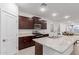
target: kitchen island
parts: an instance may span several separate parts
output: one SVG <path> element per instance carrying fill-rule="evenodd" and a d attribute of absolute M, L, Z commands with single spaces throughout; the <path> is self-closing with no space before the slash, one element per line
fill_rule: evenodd
<path fill-rule="evenodd" d="M 38 55 L 43 55 L 41 54 L 46 55 L 70 55 L 72 53 L 74 44 L 79 38 L 79 36 L 61 36 L 57 38 L 51 38 L 47 37 L 32 39 L 36 42 L 35 45 L 35 54 Z"/>

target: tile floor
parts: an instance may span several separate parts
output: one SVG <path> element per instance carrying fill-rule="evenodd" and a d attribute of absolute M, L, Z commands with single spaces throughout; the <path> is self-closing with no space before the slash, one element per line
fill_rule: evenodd
<path fill-rule="evenodd" d="M 18 55 L 35 55 L 35 46 L 33 46 L 28 48 L 27 48 L 19 51 L 17 54 Z M 79 55 L 79 44 L 76 44 L 74 47 L 74 49 L 71 55 Z"/>
<path fill-rule="evenodd" d="M 17 55 L 35 55 L 35 46 L 30 47 L 19 51 Z"/>

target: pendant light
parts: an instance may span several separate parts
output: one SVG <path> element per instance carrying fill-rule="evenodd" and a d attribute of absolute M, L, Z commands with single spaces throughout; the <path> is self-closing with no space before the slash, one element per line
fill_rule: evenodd
<path fill-rule="evenodd" d="M 40 7 L 40 11 L 43 12 L 47 11 L 46 10 L 47 4 L 46 3 L 42 3 Z"/>

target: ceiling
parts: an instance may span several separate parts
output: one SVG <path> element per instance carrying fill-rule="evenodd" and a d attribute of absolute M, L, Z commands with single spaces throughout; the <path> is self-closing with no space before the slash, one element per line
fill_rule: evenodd
<path fill-rule="evenodd" d="M 23 12 L 32 14 L 43 17 L 49 20 L 60 22 L 62 22 L 65 21 L 63 22 L 70 21 L 79 22 L 79 3 L 47 3 L 46 11 L 45 12 L 41 12 L 40 9 L 40 7 L 41 3 L 17 3 L 18 6 L 20 11 L 24 11 Z M 52 13 L 56 13 L 59 14 L 55 17 L 52 16 Z M 72 16 L 68 19 L 65 19 L 64 16 Z"/>

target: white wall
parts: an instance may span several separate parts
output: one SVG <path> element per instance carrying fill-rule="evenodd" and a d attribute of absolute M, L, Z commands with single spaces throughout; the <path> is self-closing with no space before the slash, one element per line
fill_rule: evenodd
<path fill-rule="evenodd" d="M 56 22 L 49 20 L 47 20 L 47 32 L 50 33 L 51 31 L 51 27 L 53 26 L 51 26 L 53 23 L 55 33 L 57 31 L 63 32 L 67 30 L 68 30 L 70 29 L 66 29 L 68 25 L 67 23 L 62 23 Z M 58 30 L 58 29 L 60 25 L 60 30 Z"/>
<path fill-rule="evenodd" d="M 53 21 L 49 20 L 47 20 L 47 31 L 49 34 L 51 30 L 51 26 L 53 23 Z"/>
<path fill-rule="evenodd" d="M 20 29 L 19 32 L 19 34 L 31 34 L 34 29 Z M 19 11 L 19 15 L 26 16 L 27 17 L 31 17 L 36 16 L 31 14 L 30 14 L 22 12 L 23 11 Z M 45 33 L 47 33 L 47 30 L 46 29 L 42 29 L 38 32 Z"/>
<path fill-rule="evenodd" d="M 0 3 L 0 9 L 1 7 L 3 11 L 4 10 L 7 12 L 11 13 L 13 15 L 18 16 L 18 9 L 15 3 Z"/>
<path fill-rule="evenodd" d="M 66 24 L 62 23 L 60 25 L 60 32 L 62 32 L 66 31 Z"/>
<path fill-rule="evenodd" d="M 55 28 L 52 30 L 57 31 L 58 31 L 58 29 L 60 25 L 60 24 L 61 23 L 50 20 L 47 20 L 47 32 L 50 33 L 52 28 Z M 62 29 L 63 31 L 63 28 Z"/>

